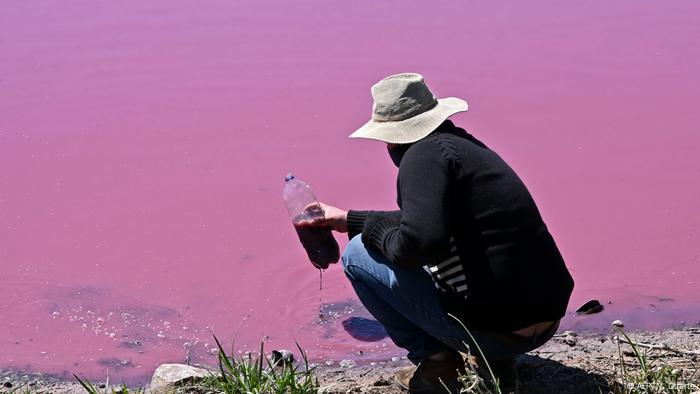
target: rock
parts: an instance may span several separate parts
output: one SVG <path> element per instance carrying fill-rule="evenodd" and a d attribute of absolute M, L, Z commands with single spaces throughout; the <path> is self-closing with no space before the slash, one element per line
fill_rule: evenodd
<path fill-rule="evenodd" d="M 12 388 L 13 386 L 11 382 L 9 381 L 5 381 L 3 385 L 6 388 Z"/>
<path fill-rule="evenodd" d="M 127 340 L 129 339 L 121 341 L 121 342 L 120 346 L 123 347 L 133 349 L 138 348 L 142 346 L 142 342 L 139 340 Z"/>
<path fill-rule="evenodd" d="M 177 385 L 191 383 L 198 381 L 205 377 L 209 376 L 213 373 L 205 369 L 198 368 L 182 364 L 161 364 L 156 370 L 153 375 L 148 391 L 151 394 L 161 394 L 170 393 L 174 391 Z"/>
<path fill-rule="evenodd" d="M 284 365 L 291 366 L 294 361 L 294 356 L 292 352 L 288 350 L 284 349 L 274 350 L 271 353 L 271 361 L 273 365 L 280 366 Z"/>
<path fill-rule="evenodd" d="M 562 340 L 564 343 L 571 347 L 574 347 L 577 343 L 576 338 L 571 336 L 566 336 L 568 337 L 563 337 Z"/>
<path fill-rule="evenodd" d="M 571 347 L 572 347 L 576 346 L 577 342 L 577 337 L 576 339 L 577 334 L 575 332 L 566 330 L 568 331 L 563 332 L 559 337 L 560 341 L 566 344 Z"/>
<path fill-rule="evenodd" d="M 392 383 L 393 382 L 387 379 L 383 376 L 381 376 L 373 382 L 373 386 L 390 386 Z"/>
<path fill-rule="evenodd" d="M 578 309 L 576 311 L 577 314 L 593 314 L 601 312 L 604 308 L 602 304 L 597 300 L 590 300 L 583 305 Z"/>
<path fill-rule="evenodd" d="M 338 364 L 343 368 L 351 368 L 355 366 L 355 362 L 351 360 L 343 360 Z"/>

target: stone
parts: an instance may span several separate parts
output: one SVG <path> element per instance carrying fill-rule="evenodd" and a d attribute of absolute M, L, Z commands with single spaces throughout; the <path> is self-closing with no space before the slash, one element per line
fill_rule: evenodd
<path fill-rule="evenodd" d="M 202 368 L 198 368 L 182 364 L 161 364 L 156 370 L 153 375 L 148 391 L 149 394 L 161 394 L 172 393 L 178 385 L 193 383 L 198 381 L 213 374 L 213 372 Z"/>
<path fill-rule="evenodd" d="M 572 336 L 566 336 L 562 338 L 562 341 L 569 346 L 572 347 L 576 346 L 577 342 L 576 337 Z"/>
<path fill-rule="evenodd" d="M 601 312 L 604 308 L 602 304 L 597 300 L 594 299 L 587 302 L 578 309 L 576 311 L 577 314 L 593 314 Z"/>
<path fill-rule="evenodd" d="M 272 364 L 276 366 L 280 366 L 284 365 L 291 366 L 294 361 L 294 356 L 292 352 L 288 350 L 284 349 L 274 350 L 271 353 L 271 360 Z"/>
<path fill-rule="evenodd" d="M 576 346 L 577 342 L 577 335 L 575 332 L 567 330 L 562 333 L 559 337 L 560 341 L 564 343 L 571 347 L 572 347 Z"/>
<path fill-rule="evenodd" d="M 381 376 L 375 380 L 372 384 L 374 385 L 372 386 L 390 386 L 392 383 L 392 381 L 388 379 L 383 376 Z"/>
<path fill-rule="evenodd" d="M 339 365 L 343 368 L 347 368 L 345 369 L 351 368 L 355 366 L 355 362 L 351 360 L 346 360 L 348 359 L 340 361 Z"/>

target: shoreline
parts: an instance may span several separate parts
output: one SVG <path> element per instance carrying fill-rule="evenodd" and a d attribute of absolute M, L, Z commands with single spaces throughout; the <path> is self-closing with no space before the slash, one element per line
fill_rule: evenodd
<path fill-rule="evenodd" d="M 558 334 L 543 346 L 519 358 L 518 366 L 521 382 L 521 393 L 597 393 L 600 389 L 604 393 L 612 391 L 618 376 L 618 345 L 612 334 L 580 333 L 567 331 Z M 330 366 L 320 363 L 315 372 L 321 387 L 320 392 L 329 393 L 365 392 L 370 393 L 399 393 L 404 392 L 393 386 L 393 375 L 397 370 L 411 364 L 404 358 L 389 361 L 352 364 L 340 366 L 336 361 Z M 656 349 L 645 349 L 646 354 L 652 362 L 671 366 L 685 374 L 687 380 L 680 379 L 679 383 L 695 386 L 694 390 L 700 390 L 700 325 L 693 327 L 655 331 L 633 331 L 628 334 L 635 342 L 667 347 L 672 350 Z M 27 371 L 0 369 L 0 393 L 84 393 L 85 391 L 76 381 L 36 371 Z M 624 362 L 634 369 L 634 361 L 629 346 L 622 344 Z M 105 385 L 105 381 L 92 383 Z"/>

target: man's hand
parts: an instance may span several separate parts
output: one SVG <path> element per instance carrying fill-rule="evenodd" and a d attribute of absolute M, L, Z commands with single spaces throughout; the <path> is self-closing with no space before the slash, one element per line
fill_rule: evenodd
<path fill-rule="evenodd" d="M 324 225 L 328 225 L 334 230 L 338 232 L 344 233 L 348 231 L 347 226 L 347 211 L 342 210 L 338 208 L 319 202 L 322 210 L 324 211 L 325 215 L 324 219 L 319 219 Z M 308 208 L 316 204 L 311 204 Z"/>
<path fill-rule="evenodd" d="M 325 213 L 326 220 L 334 230 L 339 232 L 344 233 L 348 231 L 347 226 L 347 211 L 322 203 L 320 203 L 321 207 Z"/>

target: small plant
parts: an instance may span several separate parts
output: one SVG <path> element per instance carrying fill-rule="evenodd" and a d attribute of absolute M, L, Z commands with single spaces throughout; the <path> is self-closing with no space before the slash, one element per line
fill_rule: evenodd
<path fill-rule="evenodd" d="M 688 394 L 698 391 L 698 386 L 690 383 L 693 376 L 685 377 L 683 371 L 664 364 L 658 365 L 657 360 L 649 360 L 648 355 L 649 348 L 642 351 L 639 345 L 630 339 L 624 329 L 624 325 L 620 320 L 615 320 L 612 325 L 622 338 L 615 336 L 618 348 L 619 366 L 618 370 L 620 382 L 614 386 L 614 392 L 620 394 L 663 394 L 667 393 Z M 626 343 L 631 347 L 637 365 L 628 365 L 625 360 L 621 345 L 621 343 Z"/>
<path fill-rule="evenodd" d="M 255 359 L 246 355 L 237 358 L 227 355 L 218 339 L 214 337 L 218 350 L 218 360 L 220 375 L 214 375 L 204 381 L 203 385 L 229 394 L 240 393 L 280 393 L 297 394 L 318 393 L 319 384 L 313 375 L 314 366 L 310 368 L 307 355 L 297 343 L 303 362 L 303 369 L 293 363 L 286 363 L 281 361 L 273 362 L 264 352 L 264 346 L 261 342 L 259 358 Z"/>
<path fill-rule="evenodd" d="M 447 314 L 452 318 L 458 322 L 467 333 L 475 345 L 488 371 L 492 385 L 489 385 L 477 372 L 474 365 L 470 362 L 465 363 L 466 374 L 459 373 L 458 379 L 462 387 L 459 393 L 478 394 L 501 394 L 498 377 L 495 376 L 491 367 L 482 350 L 473 336 L 466 326 L 455 315 Z M 442 382 L 444 387 L 449 394 L 452 391 Z M 465 342 L 462 342 L 466 349 L 471 349 Z M 468 352 L 467 357 L 468 361 L 472 356 Z"/>
<path fill-rule="evenodd" d="M 82 387 L 90 394 L 122 394 L 139 393 L 143 393 L 143 389 L 130 390 L 126 385 L 122 385 L 118 387 L 109 388 L 109 379 L 107 382 L 104 389 L 101 390 L 86 379 L 82 379 L 75 375 L 73 375 Z"/>
<path fill-rule="evenodd" d="M 25 383 L 13 389 L 8 391 L 7 394 L 30 394 L 32 393 L 32 389 Z"/>

